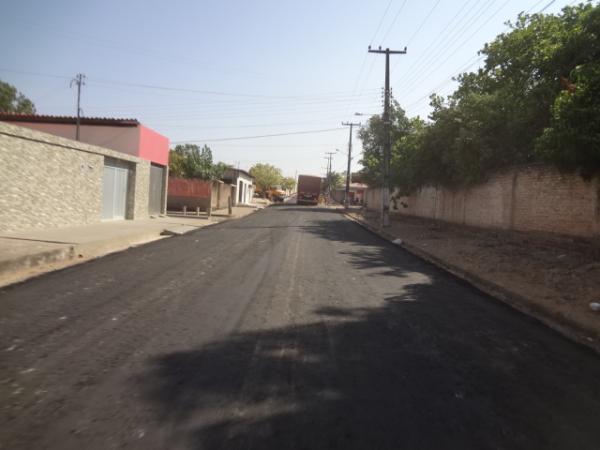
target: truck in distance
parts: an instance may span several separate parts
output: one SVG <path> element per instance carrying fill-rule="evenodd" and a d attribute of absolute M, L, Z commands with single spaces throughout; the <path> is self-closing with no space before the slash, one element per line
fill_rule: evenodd
<path fill-rule="evenodd" d="M 321 178 L 317 176 L 303 175 L 299 175 L 297 185 L 297 205 L 316 205 L 318 204 L 321 188 Z"/>

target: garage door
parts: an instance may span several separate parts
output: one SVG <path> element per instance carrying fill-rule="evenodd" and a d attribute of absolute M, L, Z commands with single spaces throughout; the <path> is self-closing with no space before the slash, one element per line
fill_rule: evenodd
<path fill-rule="evenodd" d="M 153 215 L 157 215 L 162 213 L 164 186 L 164 176 L 165 168 L 161 166 L 151 165 L 149 193 L 149 214 Z"/>
<path fill-rule="evenodd" d="M 103 181 L 102 212 L 102 219 L 107 220 L 125 219 L 126 213 L 128 179 L 129 171 L 126 165 L 117 161 L 106 161 L 104 166 Z"/>

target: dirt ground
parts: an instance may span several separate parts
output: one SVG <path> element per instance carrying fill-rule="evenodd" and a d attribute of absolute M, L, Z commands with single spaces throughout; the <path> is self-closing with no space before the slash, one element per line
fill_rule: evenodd
<path fill-rule="evenodd" d="M 600 302 L 600 242 L 583 239 L 545 234 L 485 229 L 398 215 L 394 215 L 388 233 L 448 264 L 498 286 L 503 290 L 514 294 L 522 302 L 527 302 L 529 307 L 577 330 L 589 341 L 600 344 L 600 313 L 590 309 L 590 302 Z M 378 227 L 378 213 L 362 212 L 355 215 Z"/>

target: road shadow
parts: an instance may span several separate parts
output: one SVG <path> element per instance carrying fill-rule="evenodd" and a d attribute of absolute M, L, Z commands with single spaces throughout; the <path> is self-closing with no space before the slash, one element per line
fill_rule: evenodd
<path fill-rule="evenodd" d="M 597 419 L 600 415 L 600 360 L 590 351 L 568 342 L 536 321 L 486 298 L 481 294 L 363 230 L 342 218 L 310 221 L 305 229 L 328 240 L 350 243 L 350 250 L 344 250 L 356 271 L 378 270 L 390 276 L 403 276 L 410 271 L 426 274 L 428 279 L 405 285 L 403 291 L 389 294 L 378 307 L 342 307 L 322 301 L 310 321 L 278 328 L 240 332 L 191 350 L 163 354 L 148 361 L 145 373 L 134 381 L 143 392 L 161 427 L 170 430 L 165 448 L 222 449 L 564 449 L 597 449 L 600 437 Z"/>

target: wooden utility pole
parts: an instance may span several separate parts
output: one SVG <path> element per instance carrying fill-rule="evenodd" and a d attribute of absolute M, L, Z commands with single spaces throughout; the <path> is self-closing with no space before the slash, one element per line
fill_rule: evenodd
<path fill-rule="evenodd" d="M 81 89 L 82 85 L 85 85 L 85 75 L 78 73 L 75 78 L 71 80 L 70 86 L 77 85 L 77 108 L 76 131 L 76 140 L 79 141 L 80 137 L 80 125 L 81 113 L 82 111 L 80 106 L 81 94 Z"/>
<path fill-rule="evenodd" d="M 386 58 L 385 65 L 385 80 L 384 103 L 383 121 L 385 133 L 383 155 L 383 172 L 382 195 L 382 200 L 381 223 L 383 227 L 389 226 L 390 171 L 391 147 L 391 133 L 390 106 L 389 65 L 389 58 L 390 54 L 406 54 L 406 47 L 402 50 L 391 50 L 388 48 L 384 49 L 380 48 L 373 50 L 370 45 L 367 52 L 372 53 L 385 54 Z"/>
<path fill-rule="evenodd" d="M 328 159 L 327 174 L 327 202 L 329 203 L 331 200 L 331 183 L 332 161 L 332 157 L 335 152 L 325 152 L 328 156 L 324 159 Z"/>
<path fill-rule="evenodd" d="M 355 126 L 361 126 L 361 123 L 343 122 L 342 123 L 343 126 L 350 126 L 349 133 L 349 137 L 348 152 L 346 183 L 345 190 L 344 205 L 347 209 L 349 205 L 349 194 L 351 179 L 352 142 L 353 128 Z"/>

